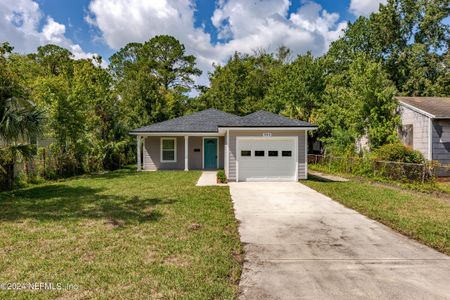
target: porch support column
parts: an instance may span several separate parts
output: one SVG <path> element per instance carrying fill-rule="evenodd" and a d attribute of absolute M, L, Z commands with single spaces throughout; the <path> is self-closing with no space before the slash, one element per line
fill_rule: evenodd
<path fill-rule="evenodd" d="M 137 171 L 141 171 L 142 170 L 141 165 L 141 136 L 137 136 Z"/>
<path fill-rule="evenodd" d="M 185 166 L 184 170 L 187 171 L 189 170 L 188 165 L 189 161 L 188 160 L 188 140 L 189 136 L 184 136 L 185 145 L 184 149 L 185 151 L 184 155 L 185 159 Z"/>

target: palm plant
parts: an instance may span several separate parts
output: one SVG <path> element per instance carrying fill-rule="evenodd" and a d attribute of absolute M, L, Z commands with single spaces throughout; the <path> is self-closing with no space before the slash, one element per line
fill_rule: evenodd
<path fill-rule="evenodd" d="M 6 188 L 11 189 L 14 184 L 14 167 L 19 159 L 29 160 L 34 154 L 35 146 L 28 142 L 30 138 L 37 137 L 41 131 L 43 120 L 43 115 L 42 111 L 37 109 L 32 102 L 20 98 L 12 97 L 5 99 L 0 99 L 0 138 L 3 142 L 3 146 L 0 146 L 0 171 L 6 175 Z"/>
<path fill-rule="evenodd" d="M 7 54 L 13 49 L 4 44 L 0 48 L 0 173 L 6 174 L 6 187 L 11 189 L 14 183 L 14 167 L 18 160 L 22 158 L 26 160 L 32 157 L 34 152 L 34 146 L 29 143 L 30 138 L 36 138 L 41 131 L 43 120 L 43 112 L 35 107 L 33 102 L 26 99 L 24 90 L 10 70 Z"/>

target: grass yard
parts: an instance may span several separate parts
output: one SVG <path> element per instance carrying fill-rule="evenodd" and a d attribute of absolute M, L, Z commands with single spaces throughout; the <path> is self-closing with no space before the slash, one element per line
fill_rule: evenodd
<path fill-rule="evenodd" d="M 440 199 L 427 194 L 403 190 L 396 188 L 392 188 L 364 181 L 351 180 L 347 182 L 327 182 L 321 181 L 311 176 L 310 180 L 304 181 L 302 183 L 326 195 L 348 207 L 353 209 L 402 233 L 442 252 L 450 255 L 450 202 L 446 199 Z"/>
<path fill-rule="evenodd" d="M 450 194 L 450 182 L 446 181 L 447 182 L 437 182 L 436 184 L 438 187 L 440 191 Z"/>
<path fill-rule="evenodd" d="M 60 298 L 83 299 L 91 298 L 102 299 L 142 299 L 155 298 L 228 299 L 236 297 L 241 270 L 241 248 L 228 187 L 195 187 L 200 171 L 137 172 L 130 170 L 120 170 L 103 175 L 83 177 L 52 184 L 45 184 L 6 193 L 0 193 L 0 283 L 60 283 L 64 289 L 58 290 L 10 291 L 0 290 L 0 299 L 39 299 Z"/>

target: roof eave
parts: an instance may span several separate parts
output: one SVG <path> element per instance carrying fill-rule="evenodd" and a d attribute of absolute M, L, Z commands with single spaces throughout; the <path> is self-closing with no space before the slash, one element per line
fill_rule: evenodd
<path fill-rule="evenodd" d="M 415 106 L 408 103 L 402 102 L 404 101 L 399 100 L 399 103 L 404 106 L 410 109 L 426 116 L 435 120 L 436 116 L 419 108 L 415 107 Z"/>
<path fill-rule="evenodd" d="M 241 126 L 219 126 L 219 130 L 220 128 L 231 129 L 262 129 L 260 128 L 267 129 L 279 129 L 290 130 L 309 129 L 313 130 L 318 129 L 318 127 L 314 125 L 294 126 L 275 126 L 271 125 L 263 126 L 256 126 L 245 125 Z"/>
<path fill-rule="evenodd" d="M 132 131 L 128 132 L 129 135 L 138 136 L 169 136 L 174 135 L 179 136 L 192 135 L 190 136 L 197 135 L 201 136 L 204 135 L 217 135 L 220 133 L 217 131 Z"/>

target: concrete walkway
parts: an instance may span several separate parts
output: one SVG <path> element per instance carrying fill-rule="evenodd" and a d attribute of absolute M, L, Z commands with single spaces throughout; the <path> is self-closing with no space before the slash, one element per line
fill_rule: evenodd
<path fill-rule="evenodd" d="M 197 186 L 225 186 L 228 184 L 223 184 L 217 183 L 217 171 L 203 171 L 196 185 Z"/>
<path fill-rule="evenodd" d="M 241 299 L 450 299 L 450 261 L 449 257 L 393 231 L 385 226 L 341 205 L 325 196 L 299 183 L 230 183 L 230 187 L 236 215 L 240 223 L 239 229 L 246 253 L 243 272 L 240 284 L 241 292 Z"/>

